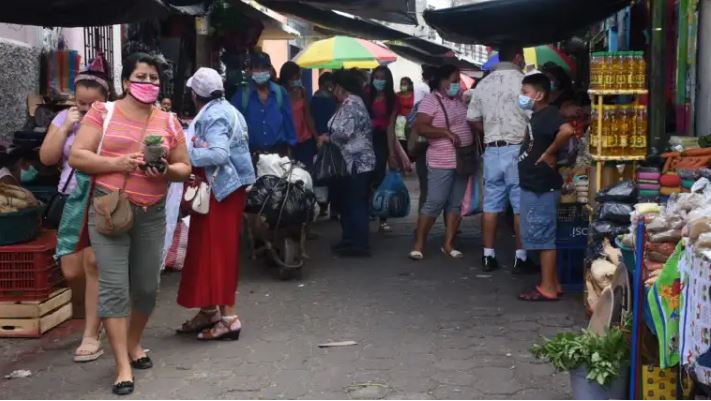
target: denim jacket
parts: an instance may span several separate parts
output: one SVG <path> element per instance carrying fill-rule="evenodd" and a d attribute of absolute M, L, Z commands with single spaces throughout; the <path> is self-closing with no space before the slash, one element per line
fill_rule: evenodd
<path fill-rule="evenodd" d="M 203 167 L 208 180 L 217 201 L 221 201 L 240 188 L 255 183 L 256 177 L 249 150 L 246 122 L 239 112 L 228 102 L 222 99 L 218 99 L 207 103 L 199 113 L 191 127 L 194 127 L 192 143 L 188 143 L 192 165 L 196 167 Z"/>

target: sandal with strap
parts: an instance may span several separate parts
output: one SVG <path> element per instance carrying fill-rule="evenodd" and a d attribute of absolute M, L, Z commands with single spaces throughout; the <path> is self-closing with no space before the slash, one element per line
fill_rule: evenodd
<path fill-rule="evenodd" d="M 453 249 L 448 252 L 446 250 L 443 246 L 440 251 L 445 255 L 448 256 L 453 259 L 460 259 L 464 257 L 463 253 L 455 249 Z"/>
<path fill-rule="evenodd" d="M 83 337 L 81 343 L 75 352 L 73 358 L 74 362 L 80 363 L 91 362 L 96 360 L 103 355 L 104 351 L 101 344 L 100 335 L 98 338 L 88 337 Z"/>
<path fill-rule="evenodd" d="M 241 330 L 241 323 L 238 317 L 230 320 L 222 319 L 210 328 L 204 330 L 197 336 L 198 340 L 206 341 L 227 340 L 238 340 Z"/>
<path fill-rule="evenodd" d="M 559 300 L 557 293 L 553 296 L 546 294 L 542 291 L 540 286 L 536 286 L 533 290 L 521 293 L 517 298 L 522 301 L 533 302 L 554 302 Z"/>
<path fill-rule="evenodd" d="M 199 333 L 214 326 L 221 319 L 219 311 L 209 312 L 203 311 L 201 310 L 196 316 L 182 324 L 181 328 L 175 330 L 177 334 L 192 334 Z"/>

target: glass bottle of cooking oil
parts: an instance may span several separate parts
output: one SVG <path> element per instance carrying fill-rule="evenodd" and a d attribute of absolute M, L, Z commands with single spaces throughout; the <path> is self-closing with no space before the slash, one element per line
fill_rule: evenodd
<path fill-rule="evenodd" d="M 599 125 L 598 124 L 598 108 L 594 107 L 591 112 L 591 122 L 588 135 L 589 141 L 589 148 L 590 154 L 598 154 L 597 146 L 599 141 L 598 130 Z"/>
<path fill-rule="evenodd" d="M 618 113 L 620 131 L 618 139 L 618 152 L 620 156 L 626 156 L 630 155 L 630 138 L 633 133 L 633 125 L 634 113 L 631 105 L 622 105 Z"/>
<path fill-rule="evenodd" d="M 614 57 L 615 79 L 615 90 L 625 90 L 627 86 L 627 73 L 625 69 L 625 52 L 616 52 Z"/>
<path fill-rule="evenodd" d="M 635 144 L 633 155 L 636 156 L 646 156 L 647 150 L 647 131 L 648 127 L 647 112 L 647 107 L 644 105 L 639 105 L 636 107 L 635 120 L 635 135 L 634 146 Z"/>
<path fill-rule="evenodd" d="M 613 63 L 613 53 L 609 52 L 605 52 L 604 55 L 603 70 L 604 84 L 603 89 L 608 90 L 614 90 L 616 81 L 614 68 Z"/>
<path fill-rule="evenodd" d="M 647 89 L 646 62 L 644 55 L 643 51 L 635 52 L 634 73 L 634 79 L 635 85 L 637 90 L 643 90 Z"/>

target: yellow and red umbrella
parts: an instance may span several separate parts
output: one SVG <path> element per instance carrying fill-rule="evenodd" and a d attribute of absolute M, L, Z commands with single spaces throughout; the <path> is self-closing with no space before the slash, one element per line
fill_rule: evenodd
<path fill-rule="evenodd" d="M 293 61 L 303 68 L 311 68 L 316 69 L 325 68 L 329 69 L 346 68 L 360 68 L 369 69 L 396 61 L 397 57 L 394 53 L 385 47 L 369 41 L 361 39 L 343 36 L 336 36 L 334 37 L 314 42 L 296 56 Z"/>

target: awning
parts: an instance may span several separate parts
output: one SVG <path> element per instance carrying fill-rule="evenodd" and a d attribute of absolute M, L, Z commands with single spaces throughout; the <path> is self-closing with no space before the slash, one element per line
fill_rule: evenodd
<path fill-rule="evenodd" d="M 3 5 L 3 9 L 0 13 L 0 22 L 26 25 L 68 27 L 97 26 L 139 22 L 152 19 L 167 17 L 172 12 L 170 8 L 164 1 L 158 0 L 22 0 Z"/>
<path fill-rule="evenodd" d="M 277 12 L 292 15 L 327 29 L 330 36 L 339 35 L 343 35 L 357 37 L 370 40 L 397 40 L 409 37 L 406 33 L 393 29 L 377 23 L 357 18 L 348 17 L 329 10 L 325 10 L 305 4 L 294 1 L 270 0 L 260 0 L 260 2 Z"/>
<path fill-rule="evenodd" d="M 424 17 L 428 25 L 436 29 L 442 37 L 449 41 L 460 43 L 476 43 L 495 46 L 508 42 L 515 42 L 525 46 L 532 46 L 556 42 L 567 39 L 579 31 L 587 29 L 591 25 L 604 19 L 629 4 L 630 0 L 489 0 L 453 8 L 425 11 Z"/>
<path fill-rule="evenodd" d="M 397 54 L 412 61 L 422 64 L 438 66 L 449 64 L 455 65 L 463 71 L 480 71 L 480 66 L 468 60 L 461 58 L 454 54 L 443 56 L 435 56 L 418 50 L 412 47 L 405 45 L 400 42 L 387 42 L 387 47 Z"/>
<path fill-rule="evenodd" d="M 214 0 L 166 0 L 168 7 L 182 14 L 193 16 L 202 16 L 207 15 L 210 11 L 210 7 Z"/>
<path fill-rule="evenodd" d="M 253 0 L 240 0 L 233 1 L 233 5 L 238 8 L 248 16 L 260 20 L 264 25 L 264 29 L 262 32 L 261 39 L 274 40 L 292 40 L 301 36 L 297 30 L 288 26 L 285 19 L 275 11 L 258 3 Z"/>
<path fill-rule="evenodd" d="M 310 5 L 323 10 L 330 10 L 334 9 L 352 14 L 364 18 L 373 19 L 404 24 L 416 24 L 417 22 L 415 15 L 415 0 L 340 0 L 336 2 L 332 0 L 272 0 L 278 2 L 282 2 L 296 4 Z"/>

